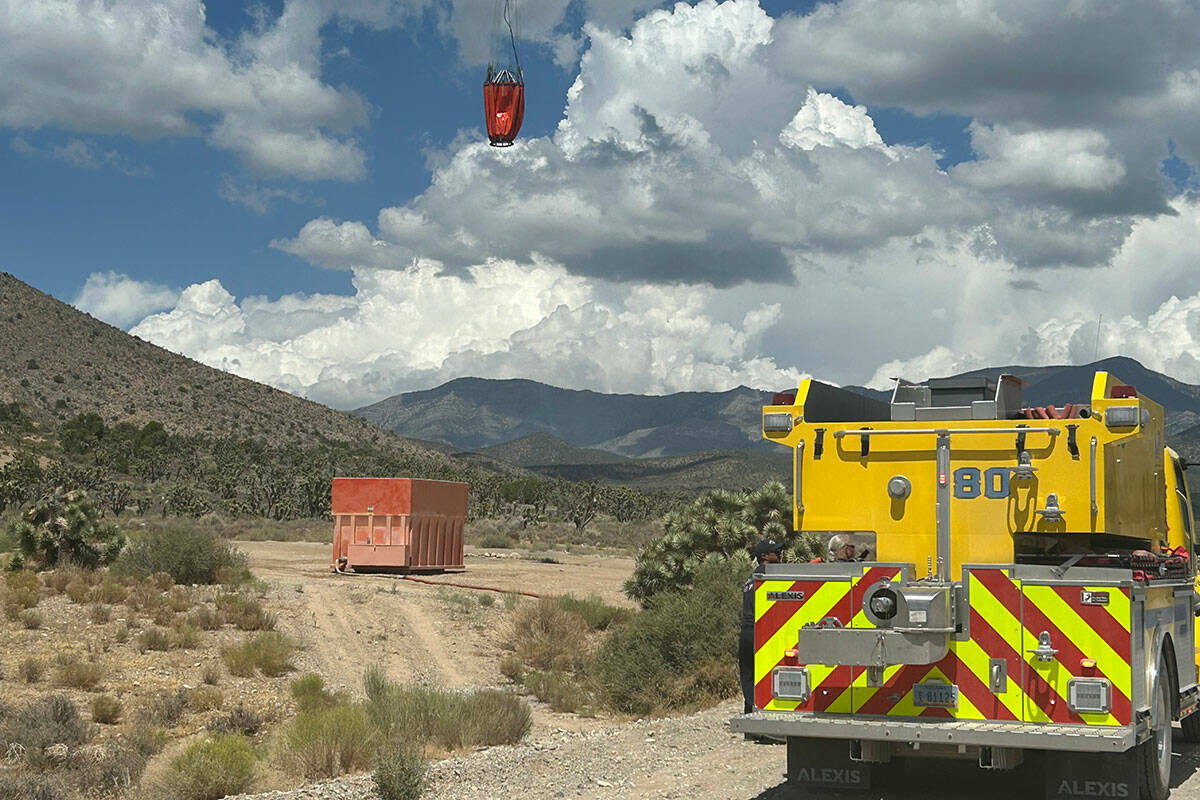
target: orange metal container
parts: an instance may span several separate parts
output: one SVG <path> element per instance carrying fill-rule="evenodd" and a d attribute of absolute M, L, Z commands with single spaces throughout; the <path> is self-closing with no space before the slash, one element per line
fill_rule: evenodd
<path fill-rule="evenodd" d="M 332 512 L 334 520 L 333 568 L 362 571 L 463 571 L 463 537 L 468 501 L 468 485 L 464 483 L 403 478 L 334 478 L 332 484 Z"/>

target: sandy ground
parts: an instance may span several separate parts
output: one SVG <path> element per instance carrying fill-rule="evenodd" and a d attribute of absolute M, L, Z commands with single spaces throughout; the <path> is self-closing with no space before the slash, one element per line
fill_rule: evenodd
<path fill-rule="evenodd" d="M 749 744 L 725 730 L 725 720 L 737 710 L 735 704 L 672 720 L 638 721 L 557 714 L 536 703 L 530 740 L 514 748 L 495 748 L 437 764 L 431 796 L 440 800 L 503 798 L 625 798 L 660 797 L 761 800 L 827 796 L 783 786 L 784 747 Z M 329 546 L 309 543 L 241 542 L 256 575 L 272 585 L 281 628 L 307 644 L 297 663 L 300 669 L 320 672 L 330 684 L 358 690 L 363 669 L 370 663 L 381 663 L 393 678 L 461 688 L 507 685 L 497 666 L 504 652 L 507 613 L 502 595 L 465 589 L 424 585 L 379 575 L 342 576 L 328 572 Z M 598 594 L 611 602 L 626 602 L 619 588 L 632 569 L 632 559 L 554 553 L 557 564 L 467 554 L 467 571 L 428 579 L 550 594 Z M 886 782 L 860 798 L 1023 798 L 1044 796 L 1039 774 L 1033 768 L 1011 773 L 986 773 L 971 763 L 917 761 L 889 773 Z M 1200 748 L 1176 738 L 1173 799 L 1200 800 Z M 319 789 L 313 796 L 335 796 Z"/>

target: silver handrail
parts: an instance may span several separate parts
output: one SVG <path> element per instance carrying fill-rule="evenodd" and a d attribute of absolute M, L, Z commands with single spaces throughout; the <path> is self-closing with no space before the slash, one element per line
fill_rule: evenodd
<path fill-rule="evenodd" d="M 834 431 L 834 439 L 840 439 L 846 436 L 910 435 L 999 434 L 1046 433 L 1054 437 L 1063 433 L 1059 428 L 1045 427 L 1015 427 L 1011 428 L 952 428 L 908 429 L 864 429 L 842 430 Z"/>
<path fill-rule="evenodd" d="M 802 499 L 802 462 L 805 443 L 803 439 L 800 439 L 795 446 L 794 463 L 794 493 L 797 510 L 800 514 L 804 513 L 804 505 Z"/>

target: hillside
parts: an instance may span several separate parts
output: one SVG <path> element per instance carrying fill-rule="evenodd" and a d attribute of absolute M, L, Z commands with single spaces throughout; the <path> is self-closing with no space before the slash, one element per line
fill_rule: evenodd
<path fill-rule="evenodd" d="M 305 446 L 322 440 L 403 450 L 415 447 L 361 419 L 199 363 L 156 346 L 91 317 L 5 273 L 0 273 L 0 362 L 6 365 L 0 376 L 0 400 L 18 403 L 36 422 L 55 423 L 85 412 L 98 412 L 108 424 L 125 420 L 139 425 L 154 420 L 175 434 L 257 438 L 269 443 Z M 446 458 L 429 450 L 431 457 Z"/>
<path fill-rule="evenodd" d="M 561 465 L 609 464 L 626 462 L 630 459 L 603 450 L 575 447 L 550 434 L 538 433 L 482 449 L 475 452 L 497 460 L 522 467 L 534 468 Z"/>

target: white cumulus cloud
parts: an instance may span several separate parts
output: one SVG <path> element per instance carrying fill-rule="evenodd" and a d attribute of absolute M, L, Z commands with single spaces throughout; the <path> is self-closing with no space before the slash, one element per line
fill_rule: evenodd
<path fill-rule="evenodd" d="M 737 384 L 794 386 L 802 373 L 782 367 L 761 353 L 761 339 L 783 312 L 778 304 L 757 302 L 732 306 L 712 288 L 609 284 L 574 276 L 556 265 L 541 263 L 522 266 L 501 260 L 473 267 L 466 276 L 448 275 L 432 264 L 420 263 L 404 270 L 359 269 L 354 271 L 354 296 L 292 295 L 275 300 L 248 298 L 238 301 L 215 280 L 187 287 L 172 310 L 147 317 L 131 330 L 135 335 L 208 364 L 339 407 L 356 407 L 401 391 L 420 389 L 463 375 L 503 378 L 520 377 L 603 391 L 664 392 L 692 389 L 724 389 Z"/>
<path fill-rule="evenodd" d="M 172 307 L 180 297 L 179 292 L 153 282 L 139 281 L 114 271 L 92 273 L 73 301 L 75 307 L 117 327 L 126 327 L 142 319 L 153 312 Z"/>

